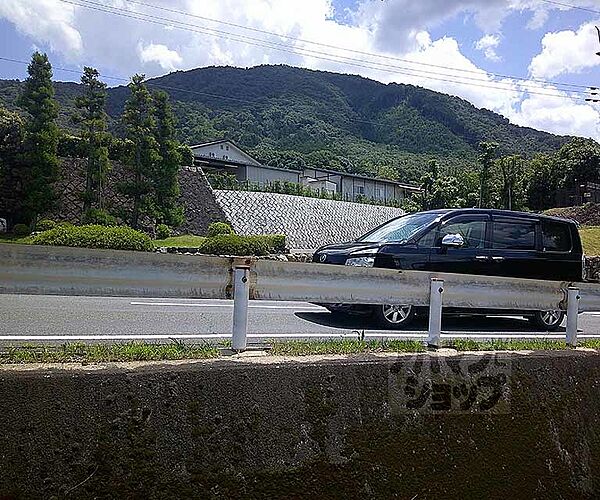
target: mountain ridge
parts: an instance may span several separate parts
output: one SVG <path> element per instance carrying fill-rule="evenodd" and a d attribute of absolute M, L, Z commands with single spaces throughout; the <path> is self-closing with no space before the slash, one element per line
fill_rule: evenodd
<path fill-rule="evenodd" d="M 571 138 L 512 124 L 504 117 L 484 108 L 478 108 L 464 99 L 407 84 L 383 83 L 362 76 L 298 68 L 285 65 L 261 65 L 245 69 L 228 66 L 214 66 L 174 72 L 147 80 L 150 88 L 159 87 L 169 92 L 178 121 L 177 132 L 182 142 L 199 143 L 212 139 L 231 138 L 263 162 L 292 168 L 303 162 L 329 168 L 373 175 L 384 166 L 393 166 L 403 180 L 416 182 L 430 159 L 435 159 L 451 174 L 476 164 L 478 142 L 498 141 L 500 154 L 520 154 L 525 157 L 556 150 Z M 124 85 L 108 88 L 107 112 L 111 118 L 111 129 L 118 134 L 122 130 L 118 120 L 129 91 Z M 58 100 L 62 108 L 61 125 L 71 127 L 67 116 L 79 87 L 72 82 L 55 82 Z M 12 80 L 0 80 L 0 103 L 13 107 L 20 82 Z"/>

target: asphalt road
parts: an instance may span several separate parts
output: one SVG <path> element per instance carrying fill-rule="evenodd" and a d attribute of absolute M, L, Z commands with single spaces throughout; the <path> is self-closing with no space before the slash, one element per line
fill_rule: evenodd
<path fill-rule="evenodd" d="M 24 342 L 34 340 L 62 341 L 72 339 L 96 340 L 141 338 L 152 340 L 175 338 L 230 338 L 232 323 L 232 301 L 219 300 L 168 299 L 43 296 L 18 295 L 0 295 L 0 341 Z M 363 330 L 367 337 L 393 336 L 402 338 L 424 336 L 427 328 L 427 319 L 418 319 L 409 331 L 385 331 L 376 329 L 366 318 L 358 316 L 336 317 L 323 308 L 307 303 L 289 302 L 253 301 L 250 303 L 248 328 L 249 336 L 257 340 L 285 336 L 300 338 L 356 336 Z M 444 318 L 443 329 L 446 334 L 487 338 L 522 336 L 535 337 L 546 335 L 521 318 L 503 317 L 472 318 Z M 600 313 L 585 313 L 580 316 L 579 327 L 583 334 L 600 335 Z M 553 336 L 564 335 L 563 327 Z"/>

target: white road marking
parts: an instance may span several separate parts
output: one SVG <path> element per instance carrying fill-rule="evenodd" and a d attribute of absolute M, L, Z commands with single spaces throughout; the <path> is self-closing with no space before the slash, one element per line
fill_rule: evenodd
<path fill-rule="evenodd" d="M 188 303 L 160 302 L 162 303 L 154 302 L 130 302 L 130 305 L 153 306 L 163 306 L 167 307 L 171 306 L 194 307 L 205 307 L 228 308 L 232 308 L 234 303 L 220 304 L 210 304 Z M 298 311 L 318 312 L 327 311 L 327 309 L 319 306 L 301 306 L 279 305 L 261 305 L 249 304 L 249 308 L 260 309 L 288 309 Z"/>

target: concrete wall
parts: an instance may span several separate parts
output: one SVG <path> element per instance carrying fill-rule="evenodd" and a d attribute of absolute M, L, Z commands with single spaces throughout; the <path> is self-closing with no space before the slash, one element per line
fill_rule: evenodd
<path fill-rule="evenodd" d="M 468 366 L 473 373 L 487 355 L 370 357 L 353 359 L 256 362 L 224 361 L 57 367 L 3 367 L 0 371 L 0 499 L 111 498 L 408 498 L 429 499 L 466 498 L 531 499 L 600 497 L 600 357 L 597 352 L 577 352 L 508 354 L 492 359 L 508 374 L 503 403 L 495 412 L 474 407 L 467 411 L 421 409 L 402 412 L 396 399 L 404 393 L 397 381 L 418 371 L 418 366 Z M 457 388 L 473 387 L 473 377 L 464 375 L 444 375 L 446 382 Z"/>
<path fill-rule="evenodd" d="M 353 240 L 379 225 L 404 213 L 401 209 L 389 207 L 377 206 L 272 193 L 215 190 L 215 195 L 217 202 L 238 234 L 286 234 L 289 247 L 293 249 L 315 249 L 324 244 L 341 242 Z"/>

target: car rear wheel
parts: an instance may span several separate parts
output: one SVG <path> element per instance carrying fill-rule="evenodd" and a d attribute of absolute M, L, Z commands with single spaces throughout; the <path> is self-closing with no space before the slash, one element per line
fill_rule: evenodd
<path fill-rule="evenodd" d="M 565 316 L 565 312 L 558 310 L 549 310 L 547 311 L 536 311 L 532 319 L 535 326 L 546 331 L 553 331 L 557 330 L 560 326 Z"/>
<path fill-rule="evenodd" d="M 415 314 L 415 308 L 411 305 L 387 304 L 374 306 L 374 318 L 378 325 L 387 329 L 400 329 L 406 327 L 414 320 Z"/>

